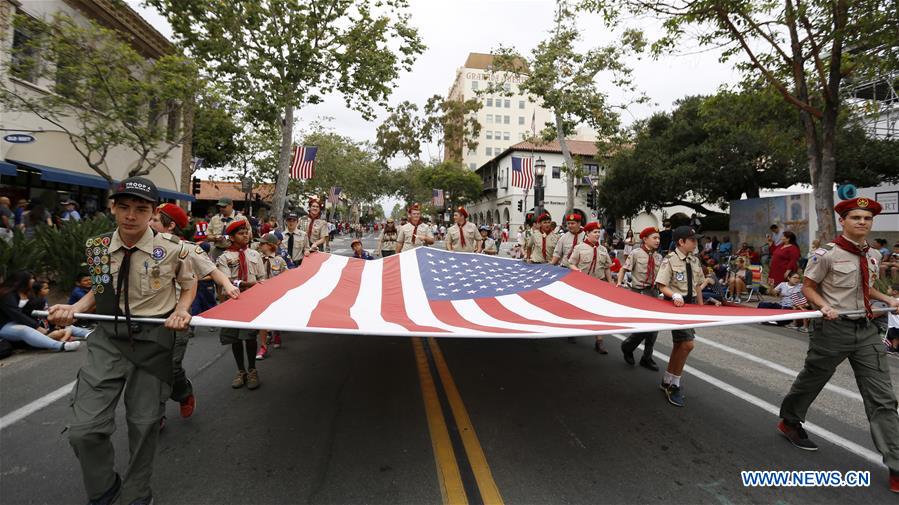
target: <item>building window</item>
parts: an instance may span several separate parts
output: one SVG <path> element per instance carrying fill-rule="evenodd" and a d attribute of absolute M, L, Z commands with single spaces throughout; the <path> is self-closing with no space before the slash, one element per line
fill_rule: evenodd
<path fill-rule="evenodd" d="M 32 42 L 33 36 L 26 28 L 17 25 L 14 29 L 12 51 L 12 55 L 10 63 L 10 71 L 11 75 L 23 80 L 34 83 L 37 81 L 40 68 L 40 55 L 38 49 Z M 27 17 L 20 14 L 24 21 Z"/>
<path fill-rule="evenodd" d="M 510 140 L 510 132 L 506 131 L 507 132 L 503 132 L 503 140 L 507 140 L 506 141 Z"/>
<path fill-rule="evenodd" d="M 469 163 L 469 168 L 472 170 L 476 170 L 477 167 L 475 163 L 474 162 L 470 162 L 472 163 Z"/>
<path fill-rule="evenodd" d="M 477 150 L 476 148 L 474 149 L 469 149 L 468 151 L 468 155 L 471 156 L 477 156 Z"/>
<path fill-rule="evenodd" d="M 488 107 L 492 107 L 493 105 L 493 99 L 491 98 L 486 98 L 486 103 L 484 104 Z"/>
<path fill-rule="evenodd" d="M 491 140 L 493 139 L 493 131 L 489 130 L 486 130 L 485 135 L 486 135 L 486 139 Z"/>
<path fill-rule="evenodd" d="M 493 115 L 491 114 L 487 114 L 486 117 L 486 122 L 489 123 L 493 123 Z"/>
<path fill-rule="evenodd" d="M 504 119 L 503 123 L 508 125 L 509 123 L 510 125 L 510 116 L 507 115 L 502 118 Z"/>
<path fill-rule="evenodd" d="M 553 166 L 552 169 L 552 178 L 555 179 L 560 179 L 561 177 L 561 167 L 559 166 Z"/>
<path fill-rule="evenodd" d="M 475 80 L 474 79 L 471 83 L 471 89 L 474 91 L 478 91 L 479 87 L 479 81 Z"/>
<path fill-rule="evenodd" d="M 492 147 L 488 147 L 490 146 L 486 147 L 486 155 L 488 156 L 492 156 L 493 152 L 493 151 Z"/>
<path fill-rule="evenodd" d="M 525 107 L 525 101 L 523 100 L 519 100 L 518 104 L 518 108 L 520 109 L 524 109 Z"/>
<path fill-rule="evenodd" d="M 167 102 L 167 119 L 166 140 L 170 142 L 175 142 L 180 134 L 180 127 L 182 110 L 180 106 L 177 102 L 171 100 Z"/>
<path fill-rule="evenodd" d="M 525 117 L 523 116 L 519 116 L 518 119 L 518 124 L 520 125 L 524 125 L 525 123 Z"/>
<path fill-rule="evenodd" d="M 511 103 L 510 99 L 505 99 L 504 102 L 504 108 L 511 108 Z"/>
<path fill-rule="evenodd" d="M 597 176 L 599 175 L 599 166 L 595 164 L 585 164 L 584 166 L 584 170 L 586 174 L 586 175 Z"/>

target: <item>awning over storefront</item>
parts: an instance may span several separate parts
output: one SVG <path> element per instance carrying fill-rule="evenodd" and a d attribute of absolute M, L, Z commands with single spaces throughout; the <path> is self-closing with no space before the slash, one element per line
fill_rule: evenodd
<path fill-rule="evenodd" d="M 17 167 L 13 164 L 2 161 L 0 161 L 0 175 L 3 175 L 15 177 L 17 174 Z"/>
<path fill-rule="evenodd" d="M 63 169 L 27 162 L 23 162 L 15 160 L 7 160 L 10 162 L 25 168 L 35 170 L 41 172 L 41 180 L 48 182 L 53 182 L 70 184 L 106 190 L 110 188 L 110 183 L 105 179 L 97 175 L 85 174 Z M 195 201 L 195 198 L 191 195 L 168 189 L 159 188 L 160 197 L 164 199 L 170 199 L 188 201 Z M 0 161 L 0 173 L 6 174 L 3 170 L 3 163 Z M 15 165 L 9 165 L 14 167 L 11 175 L 15 175 Z M 113 184 L 117 183 L 119 181 L 114 181 Z"/>

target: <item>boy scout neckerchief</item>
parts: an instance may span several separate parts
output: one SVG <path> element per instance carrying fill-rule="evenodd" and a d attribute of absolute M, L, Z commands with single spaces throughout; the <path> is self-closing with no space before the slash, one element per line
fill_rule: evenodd
<path fill-rule="evenodd" d="M 593 250 L 593 257 L 590 265 L 587 271 L 588 274 L 593 274 L 595 271 L 597 261 L 598 243 L 595 244 L 590 241 L 585 239 L 585 243 L 591 246 Z"/>
<path fill-rule="evenodd" d="M 570 256 L 571 256 L 575 247 L 577 246 L 578 242 L 578 237 L 580 233 L 580 230 L 579 232 L 574 234 L 574 237 L 572 246 L 566 258 L 570 260 Z"/>
<path fill-rule="evenodd" d="M 416 241 L 417 234 L 417 230 L 421 223 L 420 224 L 420 220 L 418 223 L 414 225 L 414 226 L 411 243 L 414 245 Z M 411 220 L 410 223 L 411 225 Z"/>
<path fill-rule="evenodd" d="M 118 275 L 116 293 L 116 307 L 114 323 L 116 336 L 118 336 L 118 322 L 120 301 L 124 289 L 124 312 L 129 340 L 133 349 L 134 345 L 131 321 L 131 313 L 129 300 L 131 256 L 133 252 L 136 248 L 131 248 L 123 247 L 124 254 Z"/>
<path fill-rule="evenodd" d="M 463 229 L 464 223 L 462 224 L 456 224 L 459 228 L 460 236 L 460 243 L 461 247 L 466 247 L 466 243 L 464 235 L 464 231 Z"/>
<path fill-rule="evenodd" d="M 644 246 L 640 247 L 646 252 L 648 256 L 647 271 L 647 277 L 645 283 L 651 283 L 654 278 L 655 263 L 654 260 L 654 253 Z"/>
<path fill-rule="evenodd" d="M 238 252 L 239 257 L 238 280 L 243 281 L 248 281 L 248 267 L 245 252 L 247 248 L 246 245 L 242 247 L 232 243 L 228 250 L 231 251 Z"/>
<path fill-rule="evenodd" d="M 867 252 L 869 248 L 866 242 L 862 248 L 847 239 L 841 235 L 834 240 L 835 244 L 851 254 L 856 255 L 859 259 L 859 263 L 861 272 L 863 287 L 863 298 L 866 316 L 867 319 L 873 319 L 874 317 L 868 292 L 869 286 L 869 272 L 867 262 Z"/>
<path fill-rule="evenodd" d="M 310 243 L 311 245 L 312 239 L 312 233 L 315 220 L 316 221 L 317 217 L 312 216 L 312 214 L 309 214 L 309 223 L 307 233 L 307 239 Z"/>

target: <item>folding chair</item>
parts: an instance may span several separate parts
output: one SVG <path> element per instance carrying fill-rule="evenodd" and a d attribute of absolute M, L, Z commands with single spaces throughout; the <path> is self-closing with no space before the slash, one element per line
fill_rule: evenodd
<path fill-rule="evenodd" d="M 762 282 L 762 265 L 749 265 L 749 268 L 752 273 L 752 283 L 746 286 L 749 292 L 745 300 L 741 300 L 741 303 L 746 303 L 752 301 L 752 297 L 755 296 L 757 301 L 761 301 L 760 289 Z"/>

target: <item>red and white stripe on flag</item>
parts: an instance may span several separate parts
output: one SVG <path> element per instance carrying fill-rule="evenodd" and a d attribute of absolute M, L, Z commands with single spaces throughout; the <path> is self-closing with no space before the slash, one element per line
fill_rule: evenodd
<path fill-rule="evenodd" d="M 669 302 L 631 292 L 583 274 L 553 265 L 530 265 L 515 260 L 468 253 L 458 253 L 422 248 L 371 261 L 319 253 L 308 256 L 302 266 L 251 288 L 238 299 L 230 300 L 193 318 L 192 325 L 321 333 L 353 333 L 370 335 L 413 336 L 540 338 L 679 329 L 820 317 L 820 312 L 811 312 L 689 305 L 677 309 Z"/>
<path fill-rule="evenodd" d="M 533 157 L 513 157 L 511 159 L 512 164 L 511 173 L 511 183 L 512 187 L 517 187 L 528 190 L 534 187 Z"/>
<path fill-rule="evenodd" d="M 314 169 L 315 159 L 317 152 L 317 147 L 295 146 L 293 150 L 293 154 L 290 167 L 290 177 L 294 179 L 303 180 L 311 179 L 314 175 Z"/>

